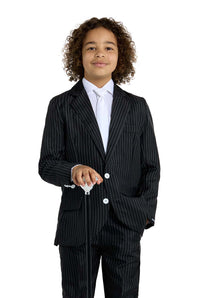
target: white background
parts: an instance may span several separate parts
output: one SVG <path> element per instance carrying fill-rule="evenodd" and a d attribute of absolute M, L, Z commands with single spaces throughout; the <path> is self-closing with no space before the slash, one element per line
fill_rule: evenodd
<path fill-rule="evenodd" d="M 161 176 L 155 227 L 145 231 L 141 243 L 142 248 L 141 259 L 140 298 L 170 298 L 185 297 L 200 298 L 199 279 L 199 253 L 200 249 L 199 232 L 199 211 L 200 205 L 199 182 L 199 151 L 199 101 L 200 97 L 199 84 L 200 56 L 199 33 L 199 16 L 198 1 L 155 1 L 84 1 L 18 1 L 5 1 L 0 10 L 1 50 L 0 60 L 1 82 L 0 124 L 1 134 L 1 164 L 0 249 L 1 297 L 42 298 L 61 298 L 61 277 L 58 247 L 53 245 L 61 194 L 61 188 L 44 182 L 38 174 L 38 164 L 45 118 L 49 101 L 54 96 L 69 89 L 74 83 L 69 82 L 62 65 L 62 49 L 65 39 L 72 29 L 91 17 L 112 17 L 126 26 L 136 44 L 137 56 L 135 79 L 128 85 L 121 87 L 137 95 L 145 97 L 152 113 L 161 162 Z M 104 297 L 102 277 L 100 266 L 97 281 L 95 298 Z"/>

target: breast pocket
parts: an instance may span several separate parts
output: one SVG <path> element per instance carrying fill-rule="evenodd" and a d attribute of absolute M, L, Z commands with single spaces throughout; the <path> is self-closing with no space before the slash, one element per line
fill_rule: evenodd
<path fill-rule="evenodd" d="M 126 124 L 124 127 L 123 131 L 132 133 L 136 133 L 137 132 L 137 128 L 135 126 L 130 124 Z"/>

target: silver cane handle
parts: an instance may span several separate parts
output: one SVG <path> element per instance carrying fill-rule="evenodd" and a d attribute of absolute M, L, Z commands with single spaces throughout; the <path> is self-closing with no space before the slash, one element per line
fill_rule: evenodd
<path fill-rule="evenodd" d="M 89 194 L 91 189 L 93 188 L 94 184 L 93 185 L 92 183 L 90 187 L 86 182 L 84 186 L 80 185 L 81 187 L 85 192 L 85 194 Z M 85 182 L 85 177 L 83 177 L 83 181 Z M 96 178 L 96 182 L 98 180 L 97 176 Z"/>

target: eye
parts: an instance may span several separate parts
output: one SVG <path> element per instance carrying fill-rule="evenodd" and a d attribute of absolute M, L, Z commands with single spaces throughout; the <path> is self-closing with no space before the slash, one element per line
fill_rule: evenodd
<path fill-rule="evenodd" d="M 87 51 L 91 51 L 95 50 L 95 47 L 91 47 L 87 48 Z"/>
<path fill-rule="evenodd" d="M 108 51 L 112 51 L 114 49 L 110 47 L 106 47 L 107 52 Z"/>

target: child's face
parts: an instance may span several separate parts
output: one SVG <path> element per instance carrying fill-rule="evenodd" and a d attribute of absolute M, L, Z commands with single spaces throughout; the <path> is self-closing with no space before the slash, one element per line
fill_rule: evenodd
<path fill-rule="evenodd" d="M 117 40 L 115 36 L 112 31 L 108 30 L 103 27 L 99 27 L 91 30 L 87 32 L 86 36 L 83 42 L 82 55 L 82 61 L 84 69 L 84 77 L 88 80 L 92 82 L 100 82 L 100 81 L 105 83 L 111 79 L 112 73 L 115 69 L 117 65 L 118 57 L 118 53 Z"/>

